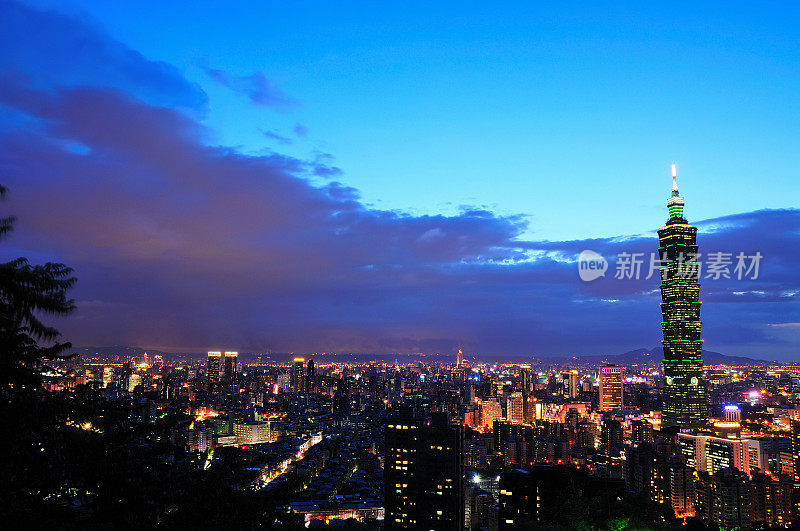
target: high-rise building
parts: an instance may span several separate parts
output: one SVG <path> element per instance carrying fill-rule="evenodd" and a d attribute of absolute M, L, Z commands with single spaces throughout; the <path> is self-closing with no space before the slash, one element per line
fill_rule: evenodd
<path fill-rule="evenodd" d="M 102 384 L 104 388 L 108 386 L 113 380 L 113 367 L 109 366 L 103 367 L 102 380 Z"/>
<path fill-rule="evenodd" d="M 725 468 L 717 471 L 705 481 L 701 495 L 703 499 L 704 516 L 713 523 L 728 529 L 750 529 L 750 491 L 746 475 L 735 468 Z"/>
<path fill-rule="evenodd" d="M 507 416 L 509 421 L 516 423 L 524 423 L 524 398 L 522 392 L 516 392 L 509 395 L 507 403 Z"/>
<path fill-rule="evenodd" d="M 316 380 L 316 374 L 314 360 L 309 358 L 307 365 L 305 385 L 305 391 L 309 393 L 314 391 L 315 384 Z"/>
<path fill-rule="evenodd" d="M 377 370 L 375 364 L 371 362 L 369 365 L 367 375 L 368 389 L 371 394 L 374 394 L 378 392 L 378 379 Z"/>
<path fill-rule="evenodd" d="M 694 504 L 695 495 L 694 484 L 694 470 L 685 464 L 678 458 L 674 458 L 669 464 L 669 501 L 676 518 L 690 517 L 695 515 Z"/>
<path fill-rule="evenodd" d="M 667 496 L 667 469 L 665 459 L 657 453 L 649 443 L 642 443 L 634 447 L 628 447 L 625 451 L 625 460 L 623 464 L 623 474 L 627 487 L 632 491 L 640 494 L 651 502 L 660 504 L 665 503 Z"/>
<path fill-rule="evenodd" d="M 678 433 L 678 440 L 679 449 L 687 464 L 699 471 L 713 474 L 719 470 L 732 467 L 746 473 L 750 473 L 750 445 L 748 439 L 731 439 L 702 434 Z"/>
<path fill-rule="evenodd" d="M 556 392 L 558 387 L 555 374 L 551 372 L 551 373 L 548 374 L 547 379 L 547 390 L 551 392 Z"/>
<path fill-rule="evenodd" d="M 564 390 L 564 395 L 570 398 L 575 398 L 579 395 L 578 380 L 578 370 L 571 370 L 571 371 L 562 373 L 562 383 Z"/>
<path fill-rule="evenodd" d="M 535 428 L 509 422 L 495 421 L 492 428 L 495 450 L 503 455 L 505 464 L 527 464 L 533 459 L 529 459 L 528 451 L 535 436 Z"/>
<path fill-rule="evenodd" d="M 601 423 L 600 451 L 606 455 L 619 455 L 623 447 L 623 439 L 624 431 L 620 421 L 612 418 L 604 418 Z"/>
<path fill-rule="evenodd" d="M 491 380 L 491 390 L 492 390 L 491 394 L 498 397 L 503 396 L 504 390 L 505 382 L 501 380 Z"/>
<path fill-rule="evenodd" d="M 294 359 L 290 374 L 292 391 L 296 393 L 301 393 L 304 389 L 303 385 L 304 383 L 304 371 L 305 369 L 304 365 L 305 359 L 300 357 Z"/>
<path fill-rule="evenodd" d="M 611 364 L 599 367 L 599 411 L 610 411 L 623 409 L 623 394 L 622 367 Z"/>
<path fill-rule="evenodd" d="M 502 419 L 502 407 L 498 400 L 489 398 L 491 399 L 486 400 L 481 403 L 481 425 L 489 427 L 493 426 L 494 421 Z"/>
<path fill-rule="evenodd" d="M 791 420 L 791 447 L 793 475 L 794 482 L 800 481 L 800 421 L 796 420 Z"/>
<path fill-rule="evenodd" d="M 123 364 L 121 368 L 120 375 L 120 385 L 122 389 L 127 390 L 129 386 L 129 381 L 132 374 L 132 365 L 130 359 L 127 359 Z"/>
<path fill-rule="evenodd" d="M 461 349 L 459 349 L 457 353 L 456 368 L 460 369 L 463 363 L 463 353 Z"/>
<path fill-rule="evenodd" d="M 504 471 L 500 474 L 499 487 L 499 498 L 498 529 L 502 530 L 521 529 L 529 529 L 537 527 L 541 510 L 540 481 L 537 481 L 536 474 L 524 469 L 514 469 Z"/>
<path fill-rule="evenodd" d="M 387 530 L 410 529 L 461 530 L 464 526 L 464 499 L 463 428 L 459 425 L 450 425 L 445 413 L 434 413 L 429 423 L 422 420 L 407 417 L 388 421 L 386 428 L 385 460 L 384 465 L 385 489 L 385 525 Z"/>
<path fill-rule="evenodd" d="M 792 508 L 792 490 L 793 486 L 790 482 L 777 481 L 764 474 L 755 473 L 750 482 L 750 523 L 762 522 L 771 526 L 780 527 L 790 527 L 793 521 Z"/>
<path fill-rule="evenodd" d="M 791 437 L 757 436 L 748 437 L 749 449 L 749 465 L 752 472 L 759 471 L 767 473 L 783 474 L 789 478 L 792 478 L 791 453 Z M 787 466 L 787 470 L 783 472 L 782 454 Z"/>
<path fill-rule="evenodd" d="M 533 424 L 535 416 L 536 408 L 536 398 L 534 395 L 530 395 L 525 397 L 523 406 L 524 422 L 529 424 Z"/>
<path fill-rule="evenodd" d="M 222 352 L 216 351 L 209 351 L 207 354 L 207 370 L 209 381 L 213 384 L 217 383 L 220 379 L 220 375 L 221 363 Z"/>
<path fill-rule="evenodd" d="M 698 248 L 696 244 L 697 228 L 689 224 L 683 215 L 684 201 L 677 190 L 675 164 L 672 168 L 673 183 L 671 196 L 668 201 L 669 219 L 664 227 L 658 231 L 660 261 L 662 322 L 665 384 L 663 396 L 662 423 L 663 428 L 694 428 L 703 426 L 708 421 L 708 407 L 703 375 L 702 349 L 699 290 Z"/>
<path fill-rule="evenodd" d="M 137 373 L 132 373 L 128 380 L 128 391 L 133 392 L 137 387 L 141 385 L 142 381 L 141 375 Z"/>
<path fill-rule="evenodd" d="M 520 368 L 520 384 L 521 390 L 524 396 L 528 396 L 530 392 L 531 382 L 530 371 L 530 367 L 525 366 Z"/>
<path fill-rule="evenodd" d="M 635 445 L 639 443 L 646 442 L 650 443 L 653 442 L 653 427 L 651 423 L 643 419 L 635 419 L 631 421 L 631 443 Z"/>
<path fill-rule="evenodd" d="M 796 420 L 791 420 L 791 438 L 792 472 L 793 480 L 800 483 L 800 421 Z"/>
<path fill-rule="evenodd" d="M 234 381 L 236 375 L 238 359 L 238 352 L 234 351 L 224 351 L 224 378 L 226 382 L 230 383 Z"/>
<path fill-rule="evenodd" d="M 201 421 L 196 421 L 190 427 L 188 441 L 187 440 L 190 450 L 200 452 L 205 452 L 211 449 L 213 445 L 214 432 L 211 422 Z"/>

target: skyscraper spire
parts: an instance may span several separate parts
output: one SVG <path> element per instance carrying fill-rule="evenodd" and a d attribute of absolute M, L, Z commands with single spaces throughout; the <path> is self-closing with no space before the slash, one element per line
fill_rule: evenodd
<path fill-rule="evenodd" d="M 673 195 L 677 195 L 678 190 L 676 178 L 677 176 L 677 172 L 676 165 L 672 164 L 671 168 L 672 176 L 673 184 L 672 182 L 672 187 Z"/>
<path fill-rule="evenodd" d="M 671 168 L 672 176 L 672 189 L 671 196 L 668 201 L 668 208 L 671 218 L 683 219 L 684 200 L 679 194 L 677 183 L 677 172 L 676 165 L 672 164 Z"/>

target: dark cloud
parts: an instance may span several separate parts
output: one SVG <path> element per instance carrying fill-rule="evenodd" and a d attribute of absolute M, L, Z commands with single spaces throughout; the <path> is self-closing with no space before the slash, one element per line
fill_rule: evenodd
<path fill-rule="evenodd" d="M 187 81 L 175 67 L 166 63 L 149 60 L 106 34 L 83 18 L 79 19 L 54 12 L 41 11 L 15 2 L 0 1 L 0 72 L 26 77 L 38 88 L 47 88 L 55 85 L 73 87 L 89 85 L 123 90 L 153 104 L 176 106 L 193 109 L 203 109 L 208 101 L 205 93 L 196 85 Z"/>
<path fill-rule="evenodd" d="M 254 104 L 283 110 L 297 106 L 297 101 L 289 97 L 282 89 L 260 72 L 247 76 L 233 76 L 219 69 L 205 68 L 205 72 L 210 78 L 233 91 L 247 96 Z"/>
<path fill-rule="evenodd" d="M 90 302 L 67 327 L 84 342 L 99 334 L 101 339 L 200 346 L 217 334 L 232 335 L 253 346 L 273 341 L 289 348 L 295 336 L 306 349 L 329 337 L 339 314 L 345 325 L 337 334 L 361 321 L 360 312 L 372 313 L 388 293 L 440 282 L 454 263 L 486 263 L 518 257 L 513 240 L 524 227 L 516 219 L 481 215 L 412 217 L 392 212 L 370 210 L 361 205 L 355 191 L 336 182 L 317 188 L 295 175 L 303 173 L 306 162 L 278 155 L 254 157 L 202 144 L 203 128 L 179 112 L 150 106 L 106 89 L 68 89 L 46 92 L 5 83 L 1 101 L 42 122 L 41 129 L 6 131 L 0 154 L 21 218 L 15 245 L 31 249 L 47 249 L 76 267 L 80 278 L 79 298 Z M 65 140 L 87 146 L 88 152 L 77 153 L 64 147 Z M 360 324 L 351 336 L 373 335 Z M 433 231 L 439 234 L 435 242 L 423 237 Z"/>
<path fill-rule="evenodd" d="M 308 135 L 308 128 L 300 124 L 296 124 L 294 128 L 294 132 L 298 138 L 305 139 Z"/>
<path fill-rule="evenodd" d="M 264 136 L 269 139 L 277 142 L 281 144 L 286 145 L 291 144 L 293 141 L 289 138 L 283 136 L 273 131 L 267 130 L 269 131 L 263 131 Z"/>
<path fill-rule="evenodd" d="M 331 178 L 337 177 L 343 174 L 342 170 L 339 168 L 330 164 L 333 160 L 333 156 L 331 154 L 318 152 L 315 156 L 311 163 L 312 173 L 318 177 Z"/>

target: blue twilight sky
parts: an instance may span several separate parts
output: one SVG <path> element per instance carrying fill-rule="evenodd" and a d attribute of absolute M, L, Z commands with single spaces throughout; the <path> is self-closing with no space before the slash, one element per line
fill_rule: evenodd
<path fill-rule="evenodd" d="M 0 152 L 13 194 L 7 207 L 21 216 L 12 251 L 57 258 L 77 267 L 79 315 L 62 327 L 77 343 L 127 343 L 166 348 L 197 348 L 234 342 L 239 349 L 450 350 L 461 344 L 483 354 L 551 354 L 615 352 L 659 343 L 656 285 L 625 286 L 605 278 L 603 290 L 579 282 L 572 259 L 584 247 L 608 251 L 655 247 L 653 231 L 664 222 L 670 163 L 676 162 L 690 222 L 706 221 L 707 246 L 765 254 L 760 285 L 710 284 L 704 314 L 708 349 L 785 360 L 798 355 L 800 336 L 796 272 L 800 161 L 800 7 L 785 3 L 539 3 L 237 2 L 96 2 L 36 0 L 23 3 L 3 2 L 2 72 L 8 82 L 0 95 L 0 132 L 26 148 Z M 34 199 L 55 186 L 63 198 L 80 198 L 78 220 L 66 226 L 35 217 Z M 125 210 L 147 236 L 136 250 L 125 244 L 130 224 L 115 228 Z M 210 283 L 228 288 L 203 300 L 195 294 Z M 164 286 L 143 288 L 150 267 Z M 204 227 L 199 210 L 223 226 Z M 252 287 L 236 286 L 236 278 L 259 279 Z M 107 129 L 118 119 L 119 141 Z M 213 250 L 231 252 L 222 260 Z"/>
<path fill-rule="evenodd" d="M 800 187 L 793 185 L 800 169 L 800 72 L 799 7 L 790 3 L 688 2 L 581 2 L 488 4 L 484 2 L 236 2 L 67 2 L 37 1 L 94 20 L 114 36 L 148 58 L 172 63 L 210 95 L 205 123 L 214 131 L 214 141 L 255 153 L 270 149 L 308 158 L 318 151 L 333 155 L 342 182 L 358 189 L 366 203 L 416 213 L 456 213 L 461 205 L 486 205 L 496 212 L 531 216 L 530 234 L 542 239 L 594 237 L 648 231 L 660 224 L 669 163 L 679 162 L 682 187 L 692 200 L 691 215 L 697 220 L 758 208 L 790 208 L 800 203 Z M 297 104 L 284 109 L 254 108 L 247 98 L 222 88 L 206 75 L 203 67 L 221 69 L 236 77 L 262 72 Z M 289 146 L 263 136 L 266 130 L 291 139 L 296 123 L 308 128 L 308 137 Z M 608 216 L 608 207 L 625 209 L 626 215 Z"/>

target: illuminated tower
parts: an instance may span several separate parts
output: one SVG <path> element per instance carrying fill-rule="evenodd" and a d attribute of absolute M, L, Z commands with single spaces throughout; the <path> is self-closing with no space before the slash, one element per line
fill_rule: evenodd
<path fill-rule="evenodd" d="M 706 391 L 702 377 L 703 366 L 701 354 L 702 349 L 699 292 L 696 236 L 697 228 L 689 224 L 683 216 L 684 202 L 678 191 L 675 165 L 672 165 L 672 194 L 668 201 L 669 219 L 664 227 L 658 231 L 659 240 L 662 320 L 665 384 L 663 397 L 662 426 L 666 428 L 695 428 L 707 424 L 708 412 Z"/>
<path fill-rule="evenodd" d="M 463 361 L 463 353 L 461 349 L 459 349 L 457 355 L 456 368 L 459 369 L 461 368 Z"/>

